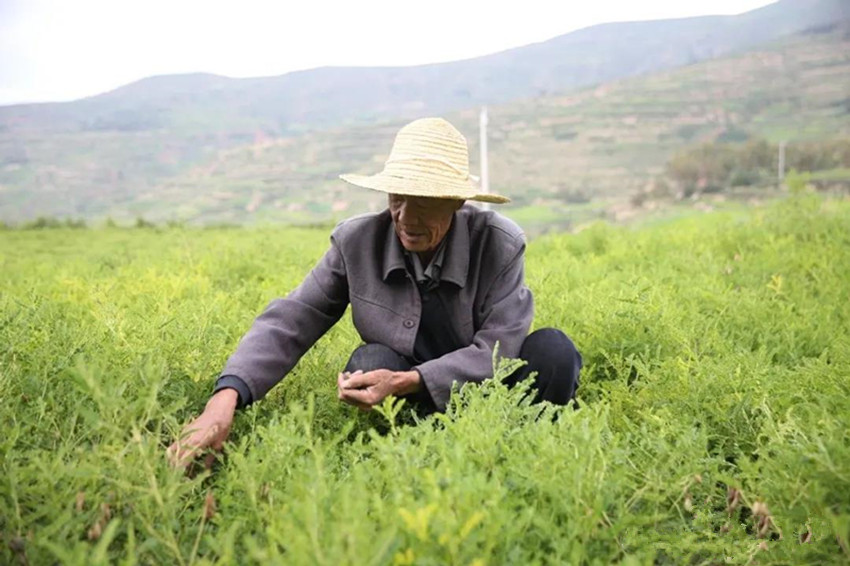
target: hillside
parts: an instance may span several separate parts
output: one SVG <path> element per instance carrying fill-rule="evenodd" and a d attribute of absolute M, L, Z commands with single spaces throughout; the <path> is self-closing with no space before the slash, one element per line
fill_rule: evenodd
<path fill-rule="evenodd" d="M 213 470 L 188 478 L 166 466 L 165 449 L 209 397 L 214 377 L 265 303 L 295 287 L 328 245 L 325 229 L 129 229 L 0 231 L 0 392 L 0 509 L 0 562 L 11 564 L 460 564 L 732 564 L 737 565 L 846 564 L 850 556 L 850 374 L 850 202 L 822 201 L 806 197 L 741 214 L 710 214 L 636 231 L 599 225 L 578 235 L 554 235 L 530 242 L 525 277 L 536 299 L 535 327 L 557 326 L 572 336 L 584 359 L 577 409 L 543 414 L 493 382 L 455 394 L 448 415 L 414 421 L 407 404 L 394 414 L 363 413 L 338 401 L 335 377 L 360 339 L 347 315 L 265 399 L 237 415 L 225 452 Z"/>
<path fill-rule="evenodd" d="M 385 68 L 321 68 L 274 77 L 235 79 L 206 74 L 150 77 L 107 93 L 74 102 L 0 107 L 0 131 L 18 134 L 80 132 L 150 132 L 166 130 L 174 134 L 244 136 L 260 131 L 276 137 L 309 129 L 397 118 L 405 119 L 566 90 L 710 59 L 810 28 L 825 25 L 850 16 L 850 10 L 844 0 L 782 0 L 774 4 L 736 16 L 714 16 L 656 21 L 613 23 L 594 26 L 538 43 L 478 58 L 441 64 Z"/>
<path fill-rule="evenodd" d="M 847 16 L 845 2 L 812 0 L 801 2 L 784 1 L 740 16 L 606 25 L 582 30 L 544 43 L 483 58 L 439 66 L 390 70 L 326 69 L 273 79 L 234 80 L 208 75 L 155 78 L 97 97 L 73 103 L 0 108 L 0 221 L 21 222 L 41 215 L 125 219 L 143 215 L 156 219 L 177 218 L 198 222 L 319 221 L 376 206 L 374 199 L 348 192 L 335 180 L 338 172 L 379 168 L 400 119 L 385 120 L 396 110 L 409 116 L 461 106 L 476 109 L 449 113 L 475 145 L 477 138 L 477 103 L 495 99 L 477 96 L 454 102 L 388 98 L 361 112 L 354 82 L 379 96 L 384 91 L 381 72 L 424 96 L 432 89 L 450 95 L 450 65 L 460 65 L 457 76 L 470 77 L 489 72 L 487 93 L 527 98 L 491 107 L 492 177 L 496 188 L 513 196 L 523 215 L 536 218 L 543 209 L 553 216 L 552 203 L 603 201 L 622 197 L 642 187 L 677 147 L 721 134 L 740 136 L 741 129 L 760 135 L 797 137 L 832 136 L 845 132 L 848 64 L 846 28 L 821 25 L 820 32 L 787 38 L 742 54 L 563 94 L 545 94 L 556 90 L 692 62 L 821 22 Z M 304 113 L 296 123 L 275 113 L 282 109 Z M 321 121 L 338 111 L 346 113 L 329 121 L 337 126 L 323 131 Z M 310 102 L 286 98 L 293 93 L 313 93 Z M 351 84 L 327 82 L 350 76 Z M 425 72 L 418 80 L 403 73 Z M 313 106 L 327 102 L 337 110 Z M 343 95 L 353 106 L 335 99 Z"/>
<path fill-rule="evenodd" d="M 850 33 L 843 27 L 798 36 L 735 56 L 692 65 L 681 69 L 612 83 L 563 96 L 541 97 L 490 108 L 491 181 L 494 189 L 515 199 L 505 210 L 521 221 L 530 223 L 582 221 L 598 213 L 607 203 L 616 202 L 646 187 L 675 150 L 704 141 L 763 137 L 773 141 L 786 140 L 792 153 L 793 141 L 850 136 Z M 268 140 L 222 152 L 189 171 L 165 181 L 139 196 L 127 210 L 152 218 L 184 218 L 199 221 L 244 222 L 278 220 L 293 222 L 322 221 L 382 205 L 382 197 L 366 190 L 357 191 L 336 179 L 339 172 L 380 170 L 399 123 L 390 123 L 306 134 L 294 139 Z M 467 134 L 472 149 L 473 171 L 477 169 L 477 109 L 447 116 Z"/>

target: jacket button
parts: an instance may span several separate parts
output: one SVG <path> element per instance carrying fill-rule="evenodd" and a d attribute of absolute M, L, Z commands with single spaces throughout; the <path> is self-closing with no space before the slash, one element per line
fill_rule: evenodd
<path fill-rule="evenodd" d="M 415 322 L 412 320 L 408 319 L 403 322 L 404 327 L 408 328 L 412 328 L 415 326 Z"/>

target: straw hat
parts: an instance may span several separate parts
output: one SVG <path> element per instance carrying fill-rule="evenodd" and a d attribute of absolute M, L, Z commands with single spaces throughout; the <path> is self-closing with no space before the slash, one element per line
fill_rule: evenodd
<path fill-rule="evenodd" d="M 389 157 L 382 172 L 374 175 L 343 174 L 339 178 L 354 185 L 388 193 L 439 198 L 472 200 L 495 203 L 509 202 L 508 198 L 496 194 L 479 192 L 479 188 L 469 175 L 469 162 L 467 142 L 463 135 L 447 121 L 441 118 L 423 118 L 407 124 L 397 134 Z"/>

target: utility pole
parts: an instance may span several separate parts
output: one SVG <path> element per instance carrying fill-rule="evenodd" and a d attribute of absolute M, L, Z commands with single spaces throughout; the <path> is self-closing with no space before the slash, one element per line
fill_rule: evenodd
<path fill-rule="evenodd" d="M 782 140 L 784 141 L 780 141 L 778 151 L 778 169 L 777 171 L 778 183 L 780 190 L 784 181 L 785 171 L 785 161 L 786 145 L 786 141 Z"/>
<path fill-rule="evenodd" d="M 481 110 L 479 123 L 480 141 L 480 175 L 481 189 L 483 193 L 489 193 L 488 157 L 487 138 L 488 115 L 486 105 Z M 490 207 L 489 203 L 484 203 L 483 208 L 488 211 Z"/>

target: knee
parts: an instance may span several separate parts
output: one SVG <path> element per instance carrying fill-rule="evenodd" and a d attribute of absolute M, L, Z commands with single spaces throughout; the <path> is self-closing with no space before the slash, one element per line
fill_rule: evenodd
<path fill-rule="evenodd" d="M 552 328 L 544 328 L 533 333 L 527 337 L 521 349 L 520 357 L 527 362 L 526 372 L 536 372 L 535 384 L 539 390 L 538 399 L 550 401 L 556 404 L 566 404 L 574 397 L 579 384 L 579 376 L 582 365 L 582 359 L 573 342 L 562 331 Z"/>
<path fill-rule="evenodd" d="M 361 346 L 354 350 L 344 370 L 349 372 L 360 371 L 367 372 L 379 369 L 388 369 L 394 371 L 404 371 L 410 368 L 410 364 L 399 354 L 390 348 L 382 344 L 374 343 L 370 343 Z"/>
<path fill-rule="evenodd" d="M 558 329 L 552 328 L 541 328 L 529 335 L 525 340 L 521 348 L 520 358 L 529 361 L 534 360 L 546 365 L 552 365 L 562 368 L 575 368 L 576 372 L 582 367 L 582 359 L 573 342 L 565 333 Z"/>

